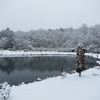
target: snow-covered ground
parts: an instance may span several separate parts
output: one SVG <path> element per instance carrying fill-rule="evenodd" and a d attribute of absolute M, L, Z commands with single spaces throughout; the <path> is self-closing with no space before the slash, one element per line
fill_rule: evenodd
<path fill-rule="evenodd" d="M 64 55 L 62 56 L 66 55 L 71 54 L 77 54 L 74 52 L 64 52 L 50 51 L 40 51 L 42 52 L 38 51 L 25 51 L 27 52 L 21 51 L 16 51 L 2 50 L 4 51 L 0 51 L 0 57 L 25 57 L 29 56 L 27 57 L 41 56 L 49 56 L 60 55 Z M 86 53 L 86 55 L 97 58 L 100 58 L 100 54 L 88 53 Z"/>
<path fill-rule="evenodd" d="M 43 80 L 39 82 L 30 83 L 26 85 L 26 84 L 19 86 L 15 86 L 11 87 L 11 93 L 9 98 L 7 99 L 10 100 L 100 100 L 100 66 L 97 66 L 91 69 L 85 70 L 87 71 L 82 72 L 82 77 L 80 77 L 79 78 L 78 73 L 70 74 L 66 74 L 66 77 L 63 78 L 62 76 L 54 77 L 47 79 Z M 28 55 L 36 55 L 40 54 L 45 55 L 61 55 L 70 54 L 74 54 L 76 53 L 53 52 L 26 52 L 20 51 L 22 52 L 16 51 L 18 52 L 4 51 L 2 52 L 0 51 L 1 56 L 4 57 L 2 56 L 23 55 L 21 54 Z M 87 53 L 86 55 L 95 57 L 100 59 L 100 54 L 95 54 Z M 0 96 L 0 100 L 3 100 L 2 96 Z"/>
<path fill-rule="evenodd" d="M 0 57 L 29 57 L 42 56 L 49 56 L 60 55 L 64 55 L 62 56 L 69 54 L 75 54 L 77 53 L 68 52 L 64 52 L 50 51 L 40 51 L 42 52 L 38 51 L 25 51 L 27 52 L 21 51 L 13 51 L 3 50 L 5 51 L 0 51 Z"/>
<path fill-rule="evenodd" d="M 95 62 L 98 63 L 100 66 L 100 61 Z"/>
<path fill-rule="evenodd" d="M 100 69 L 92 68 L 87 70 L 82 73 L 82 77 L 79 77 L 77 73 L 73 74 L 67 74 L 65 78 L 63 78 L 60 76 L 59 76 L 55 78 L 51 78 L 43 80 L 39 82 L 29 83 L 28 85 L 14 86 L 11 89 L 11 93 L 9 98 L 7 99 L 10 100 L 100 100 Z M 1 96 L 0 99 L 1 100 L 3 100 Z"/>

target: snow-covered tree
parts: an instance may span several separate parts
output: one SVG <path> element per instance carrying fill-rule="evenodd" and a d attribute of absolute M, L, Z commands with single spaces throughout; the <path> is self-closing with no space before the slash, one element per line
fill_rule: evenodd
<path fill-rule="evenodd" d="M 84 46 L 80 43 L 78 46 L 77 50 L 76 61 L 75 69 L 77 73 L 78 71 L 79 75 L 80 76 L 81 76 L 81 72 L 84 70 L 86 70 L 85 58 L 85 54 L 84 56 L 86 50 L 85 50 Z"/>
<path fill-rule="evenodd" d="M 4 82 L 1 87 L 1 89 L 0 93 L 4 99 L 5 100 L 7 100 L 9 96 L 11 91 L 10 86 L 10 84 L 9 86 L 7 82 Z"/>
<path fill-rule="evenodd" d="M 50 49 L 52 50 L 56 50 L 60 49 L 64 50 L 66 48 L 70 49 L 71 48 L 75 48 L 79 42 L 83 43 L 86 49 L 90 52 L 100 53 L 100 49 L 99 51 L 100 45 L 100 41 L 99 43 L 100 37 L 100 25 L 97 25 L 89 27 L 88 28 L 87 24 L 83 24 L 80 28 L 74 29 L 72 27 L 68 28 L 52 29 L 45 30 L 41 29 L 37 30 L 32 30 L 28 32 L 24 32 L 20 31 L 14 32 L 12 31 L 8 28 L 5 30 L 0 31 L 0 50 L 1 48 L 6 49 L 16 50 L 23 49 L 29 49 L 27 48 L 31 46 L 30 45 L 36 49 L 40 50 L 42 48 L 46 50 Z"/>

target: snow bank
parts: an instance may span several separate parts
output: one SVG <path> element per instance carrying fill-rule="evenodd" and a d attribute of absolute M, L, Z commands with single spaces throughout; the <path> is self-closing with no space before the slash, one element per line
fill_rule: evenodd
<path fill-rule="evenodd" d="M 82 73 L 82 77 L 79 77 L 77 73 L 73 74 L 67 74 L 65 78 L 63 79 L 59 76 L 55 78 L 52 78 L 46 79 L 42 81 L 34 83 L 29 83 L 31 84 L 25 85 L 26 84 L 19 86 L 13 86 L 11 89 L 11 94 L 8 100 L 100 100 L 100 70 L 96 69 L 97 68 L 92 68 L 87 70 Z M 2 100 L 1 96 L 0 99 L 1 100 Z"/>
<path fill-rule="evenodd" d="M 96 58 L 100 59 L 100 54 L 89 53 L 85 53 L 85 55 Z"/>
<path fill-rule="evenodd" d="M 64 52 L 50 51 L 25 51 L 27 52 L 21 51 L 15 51 L 3 50 L 5 51 L 0 51 L 0 57 L 29 57 L 42 56 L 55 56 L 55 55 L 59 56 L 60 55 L 65 56 L 69 54 L 70 56 L 70 54 L 74 54 L 75 56 L 76 52 Z M 100 59 L 100 54 L 86 53 L 85 54 L 85 55 L 96 58 Z"/>
<path fill-rule="evenodd" d="M 100 61 L 96 61 L 96 64 L 97 62 L 100 66 Z"/>
<path fill-rule="evenodd" d="M 0 51 L 0 57 L 29 57 L 42 56 L 53 56 L 58 55 L 56 56 L 60 55 L 64 55 L 62 56 L 70 54 L 75 54 L 77 53 L 69 52 L 64 52 L 50 51 L 40 51 L 42 52 L 38 51 L 37 52 L 35 51 L 25 51 L 27 52 L 21 51 L 13 51 L 3 50 L 5 51 Z"/>

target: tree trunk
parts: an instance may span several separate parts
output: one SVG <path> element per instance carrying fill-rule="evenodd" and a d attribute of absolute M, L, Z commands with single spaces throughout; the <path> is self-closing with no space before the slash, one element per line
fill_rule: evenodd
<path fill-rule="evenodd" d="M 79 77 L 81 77 L 81 72 L 79 72 Z"/>

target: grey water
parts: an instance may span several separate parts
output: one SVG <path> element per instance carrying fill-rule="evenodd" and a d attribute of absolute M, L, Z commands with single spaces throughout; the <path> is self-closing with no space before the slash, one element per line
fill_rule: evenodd
<path fill-rule="evenodd" d="M 60 75 L 61 72 L 65 69 L 69 70 L 73 70 L 74 68 L 74 66 L 76 62 L 75 55 L 70 55 L 66 56 L 52 56 L 48 57 L 50 56 L 42 57 L 43 56 L 39 57 L 14 57 L 14 58 L 12 57 L 0 58 L 0 83 L 5 82 L 3 81 L 7 81 L 9 84 L 13 85 L 17 84 L 21 84 L 22 82 L 27 83 L 32 82 L 37 80 L 37 78 L 45 79 L 47 77 L 51 77 Z M 96 65 L 96 59 L 88 57 L 86 59 L 86 64 L 88 68 L 93 67 Z"/>

